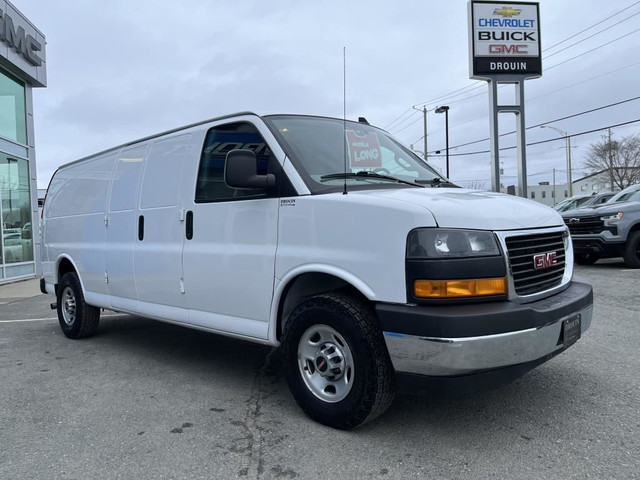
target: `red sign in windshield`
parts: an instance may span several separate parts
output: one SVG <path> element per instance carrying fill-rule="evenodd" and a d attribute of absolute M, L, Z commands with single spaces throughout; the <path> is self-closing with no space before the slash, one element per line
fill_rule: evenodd
<path fill-rule="evenodd" d="M 347 130 L 346 137 L 348 145 L 350 161 L 350 166 L 354 168 L 381 167 L 382 163 L 382 159 L 378 137 L 375 133 L 370 133 L 362 136 L 353 131 Z"/>

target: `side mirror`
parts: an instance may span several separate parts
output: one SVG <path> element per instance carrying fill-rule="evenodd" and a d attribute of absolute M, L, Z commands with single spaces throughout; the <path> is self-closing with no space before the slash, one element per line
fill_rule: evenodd
<path fill-rule="evenodd" d="M 253 189 L 273 187 L 275 184 L 275 175 L 271 174 L 259 175 L 257 172 L 257 158 L 254 151 L 246 149 L 236 149 L 228 152 L 226 158 L 224 172 L 224 179 L 227 186 L 237 189 Z"/>

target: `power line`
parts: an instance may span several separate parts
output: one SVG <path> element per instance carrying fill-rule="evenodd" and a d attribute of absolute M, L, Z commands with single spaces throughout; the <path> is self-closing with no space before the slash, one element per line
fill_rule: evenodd
<path fill-rule="evenodd" d="M 617 102 L 580 112 L 567 116 L 554 119 L 527 127 L 526 130 L 537 128 L 541 126 L 573 118 L 598 111 L 634 101 L 639 100 L 640 96 L 635 97 Z M 450 149 L 463 147 L 490 140 L 490 138 L 488 137 L 483 139 L 470 142 L 451 147 Z M 502 137 L 516 133 L 515 129 L 514 131 L 507 132 L 499 135 L 499 137 Z"/>
<path fill-rule="evenodd" d="M 603 73 L 582 81 L 573 83 L 567 86 L 529 99 L 529 102 L 550 95 L 554 94 L 572 87 L 598 79 L 603 77 L 635 66 L 640 65 L 640 61 L 639 61 L 620 68 Z M 463 125 L 486 118 L 485 115 L 481 117 L 477 117 L 473 119 L 462 122 L 458 122 L 451 128 L 458 128 Z M 483 139 L 477 140 L 449 148 L 457 148 L 483 142 L 489 140 L 489 138 L 485 138 Z M 500 135 L 501 137 L 515 133 L 515 131 L 511 131 Z M 417 143 L 425 136 L 423 135 L 412 143 Z M 549 121 L 548 123 L 572 117 L 568 117 Z M 533 128 L 532 126 L 527 128 Z"/>
<path fill-rule="evenodd" d="M 571 134 L 570 137 L 577 137 L 609 129 L 623 126 L 635 123 L 640 122 L 640 118 L 635 120 L 629 121 L 616 124 L 587 131 Z M 564 139 L 566 137 L 557 137 L 549 139 L 525 144 L 528 147 L 552 142 Z M 479 151 L 462 153 L 450 153 L 449 156 L 462 156 L 482 154 L 490 153 L 490 150 Z M 517 146 L 501 147 L 498 151 L 512 150 L 517 148 Z M 429 155 L 433 157 L 445 157 L 442 155 L 436 154 L 438 155 Z"/>
<path fill-rule="evenodd" d="M 636 1 L 636 2 L 615 13 L 579 32 L 551 46 L 546 48 L 545 51 L 550 50 L 564 43 L 597 26 L 616 16 L 633 7 L 640 4 L 640 1 Z"/>
<path fill-rule="evenodd" d="M 457 97 L 464 93 L 468 93 L 482 87 L 483 81 L 477 81 L 472 84 L 452 91 L 452 92 L 435 97 L 427 101 L 417 103 L 413 106 L 431 104 L 435 102 Z M 543 50 L 544 53 L 562 44 L 599 25 L 631 8 L 640 4 L 640 0 L 632 4 L 579 32 Z M 606 43 L 545 69 L 547 71 L 568 62 L 599 49 L 634 33 L 640 29 L 628 33 L 611 41 Z M 640 14 L 640 11 L 623 20 L 602 30 L 559 51 L 544 57 L 545 59 L 556 54 L 566 50 L 627 20 L 632 17 Z M 485 93 L 473 95 L 448 103 L 455 103 L 476 97 Z M 462 92 L 465 90 L 470 90 L 467 92 Z"/>
<path fill-rule="evenodd" d="M 387 126 L 383 127 L 384 130 L 388 130 L 391 126 L 403 117 L 408 113 L 412 112 L 412 108 L 409 108 L 399 116 L 388 124 Z"/>
<path fill-rule="evenodd" d="M 600 34 L 624 22 L 625 22 L 638 15 L 640 15 L 640 11 L 634 14 L 619 21 L 612 25 L 601 30 L 570 45 L 562 49 L 550 54 L 545 57 L 547 59 L 551 57 L 569 49 L 579 44 Z"/>
<path fill-rule="evenodd" d="M 632 31 L 628 33 L 606 43 L 600 45 L 587 51 L 575 56 L 561 62 L 550 67 L 546 68 L 547 71 L 576 59 L 594 51 L 609 45 L 626 37 L 640 31 L 640 28 Z"/>
<path fill-rule="evenodd" d="M 403 131 L 417 122 L 423 118 L 421 117 L 419 117 L 415 119 L 410 123 L 406 125 L 398 130 L 394 130 L 395 134 L 399 133 L 399 132 Z M 398 126 L 399 128 L 399 125 Z"/>

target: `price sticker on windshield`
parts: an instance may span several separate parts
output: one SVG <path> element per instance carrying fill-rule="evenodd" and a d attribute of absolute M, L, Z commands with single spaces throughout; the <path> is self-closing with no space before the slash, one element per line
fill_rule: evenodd
<path fill-rule="evenodd" d="M 359 135 L 355 131 L 347 130 L 346 135 L 350 160 L 350 166 L 353 168 L 378 167 L 382 167 L 382 158 L 378 136 L 374 133 L 369 133 L 365 135 Z"/>

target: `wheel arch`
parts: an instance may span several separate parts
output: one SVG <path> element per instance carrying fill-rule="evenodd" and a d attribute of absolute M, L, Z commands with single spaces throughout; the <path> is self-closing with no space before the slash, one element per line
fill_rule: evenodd
<path fill-rule="evenodd" d="M 61 255 L 58 259 L 56 263 L 55 276 L 55 282 L 54 286 L 56 295 L 57 295 L 58 286 L 63 275 L 70 272 L 74 272 L 78 277 L 83 290 L 84 292 L 84 286 L 80 277 L 78 269 L 76 265 L 70 257 L 66 255 Z"/>
<path fill-rule="evenodd" d="M 293 272 L 279 283 L 274 294 L 271 328 L 269 330 L 269 342 L 276 344 L 280 342 L 285 324 L 294 308 L 305 299 L 317 295 L 333 291 L 347 291 L 367 301 L 373 300 L 376 296 L 374 291 L 357 277 L 349 273 L 334 268 L 322 266 L 315 267 Z"/>
<path fill-rule="evenodd" d="M 640 229 L 640 219 L 633 224 L 631 226 L 629 229 L 629 234 L 634 233 L 632 232 L 639 231 Z"/>

